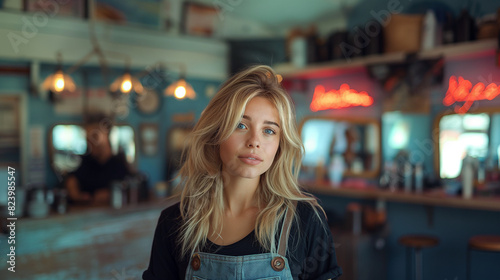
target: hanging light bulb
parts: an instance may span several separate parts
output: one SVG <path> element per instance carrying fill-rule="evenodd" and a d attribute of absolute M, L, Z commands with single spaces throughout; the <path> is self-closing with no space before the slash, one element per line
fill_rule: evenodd
<path fill-rule="evenodd" d="M 57 60 L 58 64 L 56 72 L 50 75 L 46 78 L 42 84 L 42 89 L 51 91 L 55 93 L 60 93 L 66 90 L 71 92 L 75 90 L 76 88 L 75 84 L 72 78 L 67 74 L 62 71 L 62 55 L 59 51 L 57 54 Z"/>
<path fill-rule="evenodd" d="M 122 92 L 126 93 L 130 92 L 130 91 L 132 87 L 132 82 L 129 80 L 124 80 L 122 83 L 121 88 Z"/>
<path fill-rule="evenodd" d="M 178 99 L 182 99 L 186 97 L 191 99 L 195 99 L 196 95 L 195 91 L 194 90 L 191 85 L 182 78 L 168 86 L 165 91 L 165 95 L 169 96 L 173 96 L 177 98 Z"/>
<path fill-rule="evenodd" d="M 183 86 L 177 86 L 176 90 L 175 88 L 175 92 L 174 94 L 176 98 L 181 99 L 185 97 L 186 95 L 186 88 Z"/>
<path fill-rule="evenodd" d="M 113 93 L 119 91 L 124 94 L 126 94 L 130 93 L 132 89 L 138 94 L 142 94 L 143 90 L 143 87 L 140 81 L 136 78 L 130 75 L 128 71 L 123 74 L 123 75 L 119 77 L 111 84 L 110 89 Z"/>
<path fill-rule="evenodd" d="M 48 76 L 44 81 L 41 87 L 45 90 L 49 90 L 55 93 L 60 93 L 64 91 L 65 90 L 70 91 L 74 91 L 76 88 L 75 84 L 73 80 L 70 76 L 66 74 L 60 69 L 54 73 Z"/>

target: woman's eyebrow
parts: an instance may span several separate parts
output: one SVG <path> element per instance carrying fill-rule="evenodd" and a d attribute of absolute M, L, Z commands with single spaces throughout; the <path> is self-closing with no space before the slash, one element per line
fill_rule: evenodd
<path fill-rule="evenodd" d="M 278 127 L 279 129 L 280 127 L 276 122 L 270 121 L 264 121 L 264 124 L 274 125 Z M 243 115 L 242 119 L 243 118 L 244 119 L 248 119 L 246 120 L 252 121 L 251 117 L 247 116 L 248 115 Z"/>

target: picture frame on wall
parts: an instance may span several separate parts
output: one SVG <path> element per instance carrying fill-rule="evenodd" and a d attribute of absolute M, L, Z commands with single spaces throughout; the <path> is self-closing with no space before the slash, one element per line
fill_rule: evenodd
<path fill-rule="evenodd" d="M 53 16 L 58 16 L 80 18 L 87 18 L 87 1 L 91 0 L 75 0 L 53 1 L 27 0 L 23 0 L 24 12 L 36 12 L 40 11 L 45 13 L 52 17 Z"/>
<path fill-rule="evenodd" d="M 0 9 L 2 9 L 10 11 L 23 11 L 24 5 L 25 4 L 21 1 L 17 0 L 0 0 Z"/>
<path fill-rule="evenodd" d="M 182 32 L 187 35 L 211 37 L 216 33 L 216 29 L 217 25 L 219 9 L 214 6 L 206 5 L 198 3 L 191 2 L 187 2 L 183 4 L 182 21 Z"/>
<path fill-rule="evenodd" d="M 87 0 L 94 2 L 88 7 L 92 10 L 90 14 L 97 20 L 132 26 L 143 27 L 150 29 L 160 29 L 163 24 L 161 14 L 163 7 L 163 0 Z"/>
<path fill-rule="evenodd" d="M 153 156 L 158 153 L 159 131 L 158 124 L 154 123 L 144 123 L 140 125 L 139 129 L 140 145 L 142 153 L 146 156 Z"/>

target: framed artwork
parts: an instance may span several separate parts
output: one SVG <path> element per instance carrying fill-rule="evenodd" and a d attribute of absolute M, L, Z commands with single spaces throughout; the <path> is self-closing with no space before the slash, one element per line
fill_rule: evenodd
<path fill-rule="evenodd" d="M 0 0 L 0 9 L 12 10 L 17 11 L 22 11 L 24 6 L 24 4 L 22 1 L 16 0 Z"/>
<path fill-rule="evenodd" d="M 134 25 L 159 29 L 162 24 L 161 19 L 162 4 L 163 0 L 88 0 L 90 1 L 94 1 L 92 15 L 98 20 L 108 21 L 121 24 Z"/>
<path fill-rule="evenodd" d="M 26 0 L 23 0 L 24 2 L 24 10 L 28 12 L 34 12 L 41 11 L 51 16 L 63 16 L 81 18 L 86 18 L 86 0 L 76 0 L 54 1 Z"/>
<path fill-rule="evenodd" d="M 140 144 L 142 153 L 147 156 L 152 156 L 157 155 L 158 151 L 159 131 L 157 123 L 142 123 L 139 128 Z"/>
<path fill-rule="evenodd" d="M 183 9 L 182 30 L 183 33 L 189 35 L 202 36 L 211 37 L 215 32 L 216 25 L 218 18 L 218 13 L 219 11 L 216 7 L 192 2 L 184 3 Z"/>
<path fill-rule="evenodd" d="M 20 163 L 21 158 L 21 119 L 21 101 L 19 96 L 5 94 L 4 96 L 0 96 L 0 164 Z"/>

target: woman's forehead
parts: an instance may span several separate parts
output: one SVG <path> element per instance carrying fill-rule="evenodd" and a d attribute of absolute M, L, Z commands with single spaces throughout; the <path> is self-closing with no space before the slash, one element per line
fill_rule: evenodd
<path fill-rule="evenodd" d="M 265 97 L 258 96 L 249 100 L 244 109 L 242 116 L 246 116 L 251 119 L 268 119 L 271 121 L 279 123 L 281 118 L 280 113 L 277 107 L 274 102 L 270 99 Z"/>

